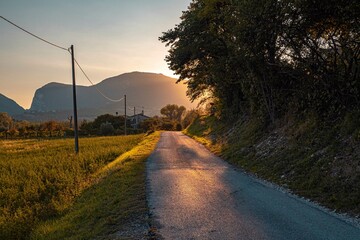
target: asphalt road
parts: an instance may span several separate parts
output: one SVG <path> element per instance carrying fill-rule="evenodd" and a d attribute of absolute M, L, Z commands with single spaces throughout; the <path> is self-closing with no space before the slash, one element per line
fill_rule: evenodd
<path fill-rule="evenodd" d="M 210 153 L 207 149 L 190 138 L 178 132 L 163 132 L 156 149 L 147 161 L 148 191 L 149 206 L 159 233 L 165 239 L 236 239 L 297 240 L 316 240 L 320 239 L 327 240 L 337 239 L 352 240 L 360 240 L 360 227 L 348 223 L 305 201 L 291 195 L 271 185 L 254 178 L 236 169 L 219 158 Z"/>

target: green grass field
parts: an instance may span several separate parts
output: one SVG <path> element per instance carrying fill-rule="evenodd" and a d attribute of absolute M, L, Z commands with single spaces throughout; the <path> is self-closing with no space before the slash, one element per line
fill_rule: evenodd
<path fill-rule="evenodd" d="M 104 178 L 115 165 L 114 160 L 122 154 L 129 151 L 144 140 L 144 135 L 134 135 L 123 137 L 104 137 L 80 139 L 80 154 L 74 155 L 73 140 L 69 139 L 63 140 L 26 140 L 0 141 L 0 239 L 29 239 L 32 232 L 44 222 L 56 219 L 67 214 L 76 202 L 76 199 L 81 198 L 84 192 L 100 182 L 99 178 Z M 149 147 L 147 155 L 152 151 Z"/>

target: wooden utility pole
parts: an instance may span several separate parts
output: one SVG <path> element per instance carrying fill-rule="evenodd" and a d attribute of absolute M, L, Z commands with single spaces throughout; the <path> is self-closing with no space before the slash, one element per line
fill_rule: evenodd
<path fill-rule="evenodd" d="M 136 107 L 134 107 L 134 118 L 136 114 Z"/>
<path fill-rule="evenodd" d="M 76 91 L 75 72 L 75 62 L 74 53 L 74 49 L 73 45 L 71 45 L 71 49 L 72 67 L 72 73 L 73 91 L 73 101 L 74 119 L 74 130 L 75 148 L 75 152 L 77 153 L 79 152 L 78 137 L 78 123 L 77 108 Z"/>
<path fill-rule="evenodd" d="M 69 128 L 72 128 L 72 124 L 73 116 L 69 116 L 71 117 L 68 117 L 69 123 Z"/>
<path fill-rule="evenodd" d="M 127 119 L 126 110 L 127 106 L 126 101 L 126 95 L 124 95 L 124 105 L 125 109 L 124 107 L 125 111 L 124 112 L 125 116 L 124 131 L 124 135 L 127 135 L 127 125 L 126 127 L 127 123 Z"/>

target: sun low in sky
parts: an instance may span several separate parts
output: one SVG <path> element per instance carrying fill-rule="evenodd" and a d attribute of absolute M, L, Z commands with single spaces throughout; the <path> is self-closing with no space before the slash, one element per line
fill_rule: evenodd
<path fill-rule="evenodd" d="M 69 47 L 74 44 L 75 50 L 75 56 L 95 84 L 106 78 L 127 72 L 138 71 L 160 73 L 170 76 L 174 75 L 168 68 L 164 58 L 167 53 L 167 48 L 158 39 L 162 32 L 174 27 L 179 22 L 182 11 L 186 10 L 191 0 L 97 0 L 65 0 L 59 1 L 37 0 L 1 0 L 0 5 L 0 16 L 4 17 L 33 33 L 60 46 Z M 70 54 L 38 40 L 0 19 L 0 92 L 18 103 L 25 108 L 29 108 L 35 91 L 40 87 L 50 82 L 57 82 L 71 84 L 71 63 Z M 91 84 L 77 71 L 77 84 L 87 86 Z"/>

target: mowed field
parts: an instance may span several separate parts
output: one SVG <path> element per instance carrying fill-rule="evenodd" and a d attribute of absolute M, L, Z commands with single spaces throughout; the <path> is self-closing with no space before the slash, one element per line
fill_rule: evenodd
<path fill-rule="evenodd" d="M 113 168 L 112 163 L 119 156 L 132 149 L 147 137 L 143 135 L 130 135 L 132 136 L 100 137 L 79 139 L 80 153 L 75 155 L 73 139 L 51 140 L 12 140 L 0 141 L 0 239 L 29 239 L 32 233 L 45 222 L 50 220 L 54 221 L 58 218 L 67 214 L 84 191 L 99 183 L 106 175 L 107 170 Z M 46 230 L 41 230 L 39 235 L 52 231 L 47 226 Z M 157 142 L 155 138 L 149 142 Z"/>

